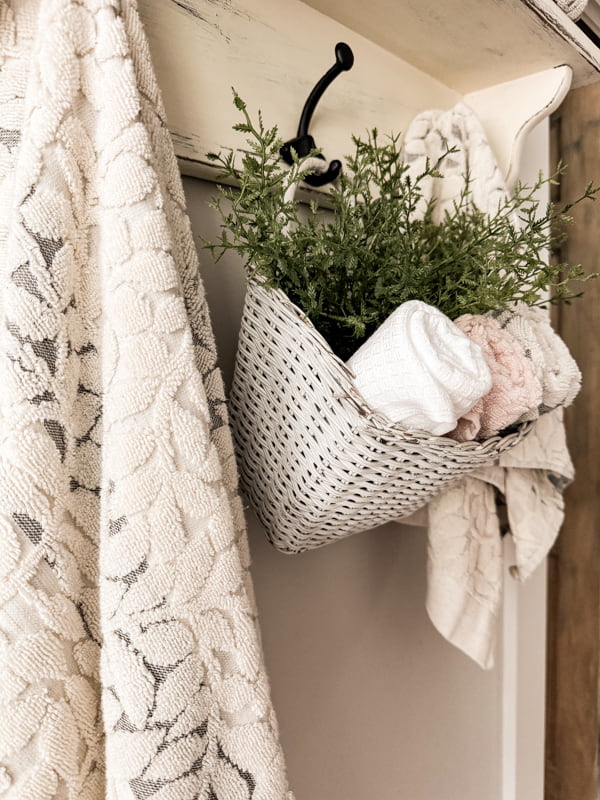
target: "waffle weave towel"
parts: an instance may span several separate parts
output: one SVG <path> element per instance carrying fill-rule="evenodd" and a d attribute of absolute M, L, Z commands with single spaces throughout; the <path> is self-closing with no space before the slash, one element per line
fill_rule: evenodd
<path fill-rule="evenodd" d="M 372 408 L 409 429 L 423 430 L 436 435 L 443 435 L 455 427 L 459 418 L 491 389 L 491 375 L 479 345 L 473 342 L 439 310 L 415 299 L 399 306 L 348 361 L 348 366 L 355 375 L 355 385 Z"/>

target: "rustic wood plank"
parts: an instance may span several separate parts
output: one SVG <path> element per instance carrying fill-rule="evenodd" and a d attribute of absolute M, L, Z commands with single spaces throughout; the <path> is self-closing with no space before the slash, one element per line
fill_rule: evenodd
<path fill-rule="evenodd" d="M 577 473 L 576 481 L 566 491 L 566 517 L 562 532 L 550 560 L 546 767 L 546 800 L 598 800 L 598 742 L 599 724 L 598 701 L 600 658 L 600 331 L 600 284 L 599 280 L 588 284 L 585 297 L 560 310 L 555 316 L 556 325 L 582 369 L 584 381 L 581 395 L 566 414 L 567 433 Z M 596 84 L 572 91 L 553 122 L 555 148 L 569 168 L 559 187 L 562 201 L 576 197 L 588 181 L 600 182 L 600 86 Z M 572 210 L 576 223 L 558 255 L 562 261 L 584 264 L 586 271 L 600 272 L 600 203 L 585 203 Z"/>
<path fill-rule="evenodd" d="M 305 0 L 309 5 L 370 39 L 401 58 L 465 93 L 563 64 L 568 64 L 574 69 L 574 85 L 579 86 L 597 80 L 600 63 L 600 52 L 593 42 L 567 17 L 553 0 L 407 0 L 372 0 L 366 14 L 364 0 Z"/>
<path fill-rule="evenodd" d="M 352 134 L 362 135 L 375 126 L 383 133 L 400 133 L 418 112 L 428 107 L 448 108 L 462 98 L 457 91 L 297 0 L 140 0 L 140 13 L 149 41 L 152 57 L 182 173 L 214 181 L 219 171 L 206 157 L 209 152 L 246 149 L 245 136 L 231 129 L 242 118 L 232 103 L 232 86 L 247 103 L 254 120 L 260 108 L 267 126 L 277 125 L 283 139 L 295 137 L 302 107 L 316 81 L 333 65 L 335 42 L 346 41 L 355 53 L 354 69 L 343 73 L 326 92 L 315 111 L 310 130 L 327 159 L 342 158 L 353 150 Z"/>

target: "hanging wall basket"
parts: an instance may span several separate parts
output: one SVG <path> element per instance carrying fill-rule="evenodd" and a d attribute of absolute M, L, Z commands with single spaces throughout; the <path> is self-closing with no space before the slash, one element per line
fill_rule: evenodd
<path fill-rule="evenodd" d="M 428 502 L 433 496 L 475 469 L 492 464 L 502 452 L 515 446 L 531 430 L 531 423 L 522 424 L 515 433 L 481 442 L 458 443 L 450 439 L 405 429 L 371 410 L 352 383 L 352 374 L 304 314 L 281 290 L 268 289 L 255 280 L 249 282 L 241 327 L 231 399 L 231 416 L 240 472 L 241 487 L 266 530 L 269 539 L 279 551 L 294 553 L 316 548 L 345 537 L 410 515 Z"/>

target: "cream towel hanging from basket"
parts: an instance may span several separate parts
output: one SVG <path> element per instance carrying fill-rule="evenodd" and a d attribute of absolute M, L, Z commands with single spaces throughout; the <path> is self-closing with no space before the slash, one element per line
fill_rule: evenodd
<path fill-rule="evenodd" d="M 505 497 L 510 529 L 516 547 L 516 563 L 512 571 L 516 579 L 526 580 L 547 555 L 559 531 L 563 518 L 562 490 L 573 478 L 573 469 L 567 448 L 561 408 L 536 421 L 529 435 L 512 450 L 500 455 L 496 466 L 477 470 L 433 499 L 428 508 L 428 576 L 427 609 L 432 621 L 441 634 L 485 668 L 493 666 L 497 617 L 500 606 L 503 575 L 500 525 L 496 507 L 495 490 Z M 441 162 L 440 171 L 444 177 L 430 180 L 427 196 L 439 198 L 439 214 L 459 196 L 465 186 L 465 175 L 469 174 L 471 195 L 475 204 L 484 212 L 494 213 L 507 195 L 505 186 L 480 122 L 465 104 L 460 103 L 448 112 L 428 111 L 418 116 L 408 129 L 404 144 L 406 158 L 415 174 L 421 172 L 427 158 L 435 162 L 449 148 L 456 147 L 458 151 Z M 563 358 L 561 374 L 572 373 L 572 364 Z M 571 402 L 575 394 L 565 389 L 564 400 Z"/>

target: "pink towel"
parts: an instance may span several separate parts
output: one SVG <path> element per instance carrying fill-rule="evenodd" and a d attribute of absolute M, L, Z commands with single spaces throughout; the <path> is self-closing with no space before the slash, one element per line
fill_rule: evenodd
<path fill-rule="evenodd" d="M 465 314 L 455 320 L 455 324 L 473 341 L 481 347 L 492 376 L 492 389 L 472 409 L 460 418 L 456 428 L 448 435 L 459 441 L 490 438 L 517 421 L 521 416 L 541 403 L 542 387 L 531 362 L 520 344 L 492 318 L 478 315 Z"/>

